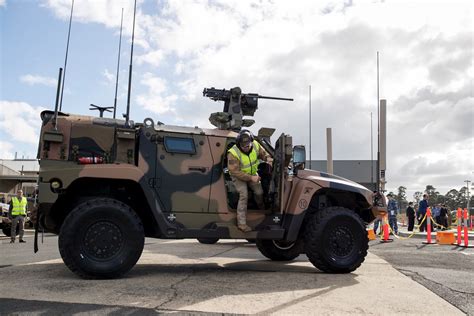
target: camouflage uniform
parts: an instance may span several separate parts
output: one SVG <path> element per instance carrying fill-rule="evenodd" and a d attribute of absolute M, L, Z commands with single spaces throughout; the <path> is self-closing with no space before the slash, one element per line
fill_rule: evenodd
<path fill-rule="evenodd" d="M 228 169 L 236 189 L 239 193 L 239 199 L 237 207 L 237 224 L 240 225 L 246 226 L 246 216 L 248 200 L 248 186 L 254 192 L 254 196 L 257 204 L 260 209 L 264 209 L 265 208 L 263 200 L 263 190 L 260 181 L 256 183 L 252 181 L 252 175 L 241 170 L 242 162 L 229 151 L 227 155 L 228 163 Z M 261 160 L 265 161 L 271 156 L 260 146 L 258 146 L 257 158 Z M 256 150 L 256 146 L 252 144 L 252 147 L 249 153 L 245 153 L 235 144 L 233 148 L 239 151 L 241 155 L 250 155 L 252 151 Z M 256 167 L 258 167 L 258 162 Z"/>

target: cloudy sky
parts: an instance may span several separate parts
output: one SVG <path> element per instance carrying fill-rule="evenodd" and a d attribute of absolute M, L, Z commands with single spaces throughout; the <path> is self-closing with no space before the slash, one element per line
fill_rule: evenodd
<path fill-rule="evenodd" d="M 139 0 L 137 8 L 131 108 L 131 117 L 135 122 L 150 117 L 168 124 L 209 127 L 209 112 L 221 111 L 222 105 L 202 97 L 203 87 L 230 88 L 239 85 L 244 92 L 295 98 L 294 103 L 260 100 L 253 132 L 263 126 L 277 127 L 276 136 L 283 132 L 293 135 L 294 144 L 309 144 L 308 123 L 309 86 L 312 86 L 312 159 L 326 159 L 325 132 L 327 127 L 332 127 L 334 160 L 371 159 L 371 112 L 373 116 L 373 138 L 377 139 L 376 53 L 380 53 L 380 99 L 387 99 L 388 116 L 387 157 L 387 190 L 394 190 L 401 185 L 407 186 L 409 195 L 431 183 L 443 194 L 452 188 L 460 189 L 465 180 L 474 180 L 474 156 L 473 39 L 474 1 L 421 1 L 331 1 L 235 0 L 191 1 Z M 0 0 L 1 69 L 0 92 L 0 158 L 35 157 L 40 124 L 39 113 L 44 109 L 54 109 L 58 70 L 64 63 L 71 0 Z M 63 103 L 64 112 L 98 115 L 88 110 L 91 103 L 103 106 L 113 106 L 121 14 L 124 8 L 123 36 L 119 77 L 118 114 L 125 113 L 133 10 L 133 0 L 75 0 Z"/>

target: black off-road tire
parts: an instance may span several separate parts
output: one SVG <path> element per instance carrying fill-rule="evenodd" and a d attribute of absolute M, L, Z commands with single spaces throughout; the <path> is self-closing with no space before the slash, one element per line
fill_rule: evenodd
<path fill-rule="evenodd" d="M 144 246 L 144 232 L 143 225 L 139 217 L 128 205 L 111 198 L 95 198 L 82 203 L 75 207 L 66 218 L 61 228 L 58 241 L 60 254 L 67 267 L 82 278 L 91 279 L 107 279 L 120 277 L 131 269 L 136 263 L 140 257 Z"/>
<path fill-rule="evenodd" d="M 270 240 L 256 239 L 256 245 L 260 252 L 266 257 L 274 261 L 290 261 L 294 259 L 299 256 L 302 252 L 302 246 L 300 241 L 291 242 L 291 243 L 275 240 Z"/>
<path fill-rule="evenodd" d="M 11 237 L 11 224 L 9 225 L 5 225 L 2 227 L 2 231 L 6 236 Z M 19 226 L 17 226 L 16 231 L 16 236 L 20 235 L 19 234 Z"/>
<path fill-rule="evenodd" d="M 368 238 L 365 226 L 360 217 L 351 210 L 341 207 L 330 207 L 317 212 L 308 219 L 305 229 L 304 242 L 304 246 L 305 252 L 311 263 L 317 268 L 325 272 L 336 273 L 348 273 L 357 269 L 366 258 L 368 247 Z"/>
<path fill-rule="evenodd" d="M 219 240 L 219 238 L 198 238 L 196 239 L 200 242 L 198 243 L 205 244 L 214 244 L 218 242 Z"/>

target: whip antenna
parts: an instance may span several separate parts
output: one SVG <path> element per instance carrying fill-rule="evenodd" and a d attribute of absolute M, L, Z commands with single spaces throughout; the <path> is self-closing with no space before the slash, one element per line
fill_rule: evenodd
<path fill-rule="evenodd" d="M 128 126 L 129 124 L 130 104 L 131 87 L 132 73 L 133 52 L 134 42 L 135 21 L 136 9 L 136 5 L 137 1 L 135 0 L 134 5 L 134 10 L 133 25 L 132 32 L 131 53 L 130 60 L 129 73 L 128 92 L 127 103 L 127 107 L 125 117 L 126 120 L 125 125 Z"/>
<path fill-rule="evenodd" d="M 61 93 L 59 107 L 59 111 L 63 110 L 62 109 L 63 93 L 64 89 L 64 85 L 66 74 L 67 60 L 68 56 L 68 52 L 70 37 L 71 28 L 73 12 L 74 4 L 74 0 L 72 0 L 71 10 L 70 17 L 68 34 L 66 50 L 65 59 L 63 76 L 61 89 Z"/>
<path fill-rule="evenodd" d="M 121 46 L 122 33 L 123 19 L 123 9 L 122 7 L 121 19 L 120 36 L 119 40 L 118 59 L 117 66 L 116 79 L 116 83 L 115 92 L 113 117 L 115 120 L 116 116 L 117 98 L 118 85 L 119 75 L 120 58 Z"/>

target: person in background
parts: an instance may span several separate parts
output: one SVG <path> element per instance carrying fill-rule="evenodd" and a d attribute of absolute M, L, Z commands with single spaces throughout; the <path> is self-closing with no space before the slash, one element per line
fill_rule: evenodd
<path fill-rule="evenodd" d="M 427 202 L 428 196 L 429 195 L 425 194 L 423 196 L 423 200 L 419 202 L 419 205 L 417 214 L 418 222 L 420 226 L 420 232 L 424 232 L 426 229 L 426 219 L 423 220 L 424 216 L 425 217 L 428 206 L 428 200 Z"/>
<path fill-rule="evenodd" d="M 448 210 L 446 205 L 444 204 L 441 205 L 439 220 L 440 220 L 439 224 L 443 226 L 441 229 L 443 230 L 447 230 L 448 228 Z"/>
<path fill-rule="evenodd" d="M 17 195 L 12 197 L 10 204 L 9 213 L 9 217 L 12 221 L 11 226 L 11 239 L 10 243 L 15 243 L 17 225 L 19 225 L 19 242 L 23 243 L 27 242 L 23 240 L 24 232 L 24 228 L 25 220 L 27 212 L 27 199 L 23 196 L 23 192 L 21 189 L 17 191 Z"/>
<path fill-rule="evenodd" d="M 389 223 L 393 233 L 396 235 L 398 235 L 397 215 L 399 211 L 398 209 L 398 205 L 396 201 L 393 197 L 394 196 L 390 194 L 388 195 L 389 201 L 387 207 Z"/>
<path fill-rule="evenodd" d="M 436 229 L 440 229 L 440 226 L 437 226 L 439 225 L 443 225 L 441 224 L 440 215 L 441 205 L 439 204 L 437 204 L 433 207 L 432 212 L 432 216 L 434 220 L 437 225 L 433 226 L 436 226 Z"/>
<path fill-rule="evenodd" d="M 415 211 L 413 207 L 413 202 L 409 202 L 408 206 L 406 210 L 406 215 L 408 219 L 408 231 L 412 232 L 414 227 L 415 213 Z"/>

